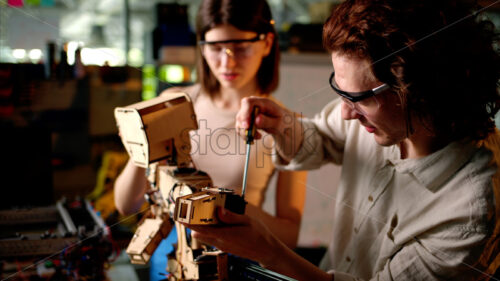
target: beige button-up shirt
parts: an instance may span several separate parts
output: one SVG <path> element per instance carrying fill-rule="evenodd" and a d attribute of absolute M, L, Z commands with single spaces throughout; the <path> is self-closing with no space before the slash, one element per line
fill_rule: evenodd
<path fill-rule="evenodd" d="M 325 163 L 332 162 L 342 165 L 342 173 L 335 201 L 333 236 L 327 252 L 321 264 L 322 268 L 334 273 L 336 281 L 351 280 L 437 280 L 446 279 L 471 280 L 471 276 L 482 273 L 474 266 L 494 225 L 494 198 L 491 179 L 497 168 L 490 164 L 491 152 L 480 148 L 470 141 L 455 142 L 432 154 L 420 159 L 401 159 L 398 145 L 383 147 L 377 144 L 372 136 L 356 121 L 346 121 L 341 118 L 339 98 L 328 105 L 313 120 L 303 119 L 306 135 L 301 149 L 293 161 L 286 166 L 280 166 L 281 161 L 275 152 L 274 160 L 278 167 L 289 169 L 315 169 Z"/>

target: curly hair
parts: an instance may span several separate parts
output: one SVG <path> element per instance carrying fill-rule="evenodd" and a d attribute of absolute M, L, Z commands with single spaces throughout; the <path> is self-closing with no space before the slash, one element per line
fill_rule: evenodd
<path fill-rule="evenodd" d="M 493 24 L 489 21 L 480 19 L 472 6 L 453 0 L 436 1 L 428 0 L 347 0 L 336 7 L 324 25 L 323 34 L 323 43 L 327 50 L 366 59 L 371 63 L 371 70 L 378 80 L 388 84 L 400 98 L 407 114 L 407 124 L 411 125 L 411 116 L 416 118 L 425 125 L 427 129 L 436 135 L 447 136 L 453 141 L 468 137 L 476 140 L 483 139 L 495 129 L 494 117 L 500 108 L 499 80 L 500 76 L 500 59 L 498 51 L 494 47 L 498 37 Z"/>
<path fill-rule="evenodd" d="M 253 31 L 259 33 L 266 33 L 270 32 L 274 34 L 274 41 L 269 55 L 263 58 L 262 62 L 257 74 L 257 78 L 259 89 L 264 93 L 271 93 L 277 88 L 279 80 L 279 62 L 280 56 L 278 44 L 278 36 L 273 24 L 271 11 L 269 6 L 265 0 L 203 0 L 200 5 L 198 12 L 196 26 L 197 41 L 205 39 L 206 32 L 218 25 L 225 24 L 229 24 L 241 30 L 248 31 Z M 216 78 L 211 72 L 207 62 L 201 57 L 201 51 L 199 51 L 198 72 L 198 77 L 202 86 L 207 93 L 212 94 L 219 90 L 220 85 Z"/>

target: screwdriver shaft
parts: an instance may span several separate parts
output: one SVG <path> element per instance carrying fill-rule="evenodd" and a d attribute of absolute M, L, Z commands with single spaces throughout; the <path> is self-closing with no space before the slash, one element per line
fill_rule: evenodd
<path fill-rule="evenodd" d="M 250 155 L 251 143 L 247 143 L 246 148 L 246 158 L 245 162 L 243 178 L 242 189 L 242 197 L 244 197 L 246 189 L 247 181 L 248 166 L 249 162 Z"/>
<path fill-rule="evenodd" d="M 254 139 L 255 135 L 256 129 L 254 125 L 255 118 L 259 112 L 259 108 L 258 107 L 254 107 L 252 111 L 251 117 L 250 124 L 249 128 L 246 131 L 246 156 L 244 170 L 242 188 L 242 196 L 244 199 L 246 189 L 247 181 L 247 177 L 249 161 L 250 156 L 251 144 L 253 144 Z"/>

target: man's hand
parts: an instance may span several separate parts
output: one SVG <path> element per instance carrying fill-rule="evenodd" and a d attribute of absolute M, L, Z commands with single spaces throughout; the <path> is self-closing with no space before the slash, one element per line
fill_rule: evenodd
<path fill-rule="evenodd" d="M 192 236 L 202 242 L 212 245 L 225 252 L 230 253 L 259 262 L 265 266 L 267 264 L 272 264 L 274 254 L 280 250 L 273 250 L 282 247 L 281 242 L 275 237 L 271 233 L 267 227 L 259 221 L 253 219 L 245 215 L 240 215 L 231 212 L 223 208 L 217 208 L 218 218 L 223 224 L 212 226 L 191 225 L 187 224 L 185 225 L 192 230 Z"/>
<path fill-rule="evenodd" d="M 214 246 L 223 251 L 229 253 L 258 262 L 264 267 L 298 280 L 333 280 L 332 276 L 321 270 L 295 253 L 282 242 L 277 239 L 264 224 L 257 220 L 246 215 L 238 215 L 220 207 L 217 211 L 219 220 L 224 224 L 213 226 L 187 225 L 192 231 L 193 237 L 207 244 Z"/>
<path fill-rule="evenodd" d="M 240 109 L 236 117 L 236 122 L 235 127 L 241 136 L 245 138 L 245 130 L 249 128 L 251 121 L 252 112 L 254 107 L 259 107 L 259 112 L 255 117 L 254 126 L 272 135 L 275 141 L 277 150 L 283 159 L 290 161 L 299 149 L 302 143 L 303 137 L 303 129 L 300 121 L 296 119 L 296 114 L 278 105 L 268 98 L 256 97 L 248 97 L 242 99 Z M 255 139 L 261 138 L 261 134 L 256 131 Z"/>

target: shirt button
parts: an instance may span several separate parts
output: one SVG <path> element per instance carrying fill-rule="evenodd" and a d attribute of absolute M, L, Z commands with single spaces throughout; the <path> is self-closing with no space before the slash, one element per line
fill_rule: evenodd
<path fill-rule="evenodd" d="M 371 203 L 373 201 L 373 197 L 370 195 L 369 197 L 368 195 L 368 199 Z"/>
<path fill-rule="evenodd" d="M 359 229 L 358 231 L 358 228 L 355 227 L 354 230 L 355 233 L 358 233 Z"/>
<path fill-rule="evenodd" d="M 347 262 L 351 262 L 351 258 L 348 256 L 347 255 L 346 260 Z"/>

